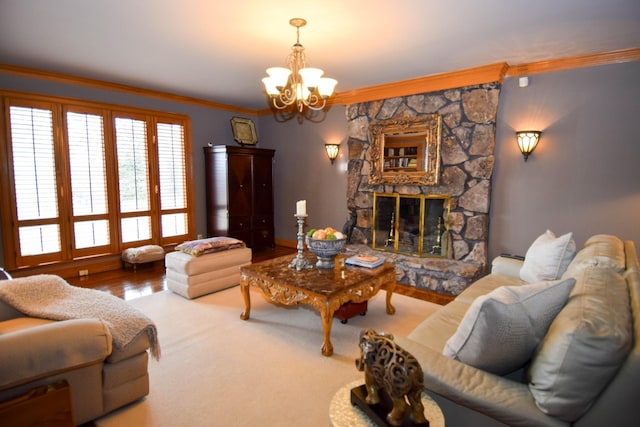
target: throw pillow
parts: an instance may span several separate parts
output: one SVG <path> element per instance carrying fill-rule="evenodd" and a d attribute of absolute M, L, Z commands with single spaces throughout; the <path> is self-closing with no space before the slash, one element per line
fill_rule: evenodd
<path fill-rule="evenodd" d="M 615 376 L 628 355 L 633 343 L 633 320 L 630 307 L 629 286 L 622 276 L 613 270 L 594 267 L 588 267 L 577 273 L 575 286 L 568 302 L 552 323 L 534 356 L 528 371 L 529 388 L 541 412 L 571 423 L 579 419 L 589 408 Z"/>
<path fill-rule="evenodd" d="M 536 239 L 529 248 L 526 253 L 524 262 L 520 272 L 520 278 L 526 282 L 531 283 L 535 283 L 542 281 L 556 280 L 560 278 L 575 255 L 576 251 L 576 245 L 571 232 L 558 237 L 548 229 L 547 231 Z"/>
<path fill-rule="evenodd" d="M 543 282 L 535 284 L 499 287 L 488 294 L 476 298 L 467 311 L 456 332 L 446 343 L 443 354 L 480 369 L 500 375 L 507 374 L 521 367 L 529 361 L 536 348 L 545 335 L 550 324 L 565 304 L 575 281 L 572 277 L 563 281 Z"/>
<path fill-rule="evenodd" d="M 622 240 L 616 236 L 599 234 L 592 236 L 587 240 L 582 248 L 578 251 L 565 272 L 563 277 L 575 277 L 580 270 L 592 266 L 600 268 L 610 268 L 619 273 L 624 272 L 626 263 L 624 244 Z"/>

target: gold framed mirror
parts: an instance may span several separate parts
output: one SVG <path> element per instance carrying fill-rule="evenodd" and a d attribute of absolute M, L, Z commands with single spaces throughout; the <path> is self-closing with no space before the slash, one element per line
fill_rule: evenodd
<path fill-rule="evenodd" d="M 437 185 L 439 181 L 441 125 L 441 116 L 436 114 L 413 118 L 398 119 L 375 122 L 370 125 L 369 129 L 371 141 L 370 154 L 372 169 L 369 178 L 369 184 L 411 185 L 421 185 L 430 186 Z"/>

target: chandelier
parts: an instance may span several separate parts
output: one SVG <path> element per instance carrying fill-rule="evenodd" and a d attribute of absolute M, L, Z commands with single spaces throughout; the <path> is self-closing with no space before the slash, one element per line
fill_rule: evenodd
<path fill-rule="evenodd" d="M 324 108 L 327 100 L 332 94 L 337 80 L 330 78 L 322 77 L 324 71 L 318 68 L 306 67 L 304 48 L 299 41 L 299 29 L 307 23 L 305 19 L 299 18 L 294 18 L 289 21 L 290 25 L 296 27 L 297 37 L 296 42 L 293 46 L 291 54 L 287 57 L 287 68 L 281 67 L 271 67 L 266 70 L 268 76 L 262 79 L 267 93 L 270 97 L 275 108 L 284 109 L 296 103 L 298 111 L 302 112 L 305 106 L 313 110 L 320 110 Z"/>

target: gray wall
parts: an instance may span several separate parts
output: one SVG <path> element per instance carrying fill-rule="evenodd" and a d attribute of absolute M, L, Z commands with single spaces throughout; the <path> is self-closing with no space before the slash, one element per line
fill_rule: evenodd
<path fill-rule="evenodd" d="M 496 162 L 494 171 L 490 223 L 489 258 L 503 252 L 523 254 L 534 239 L 548 228 L 558 234 L 573 231 L 579 246 L 588 236 L 597 233 L 612 233 L 640 244 L 640 139 L 637 124 L 640 117 L 640 61 L 608 65 L 531 76 L 529 88 L 518 88 L 518 79 L 506 79 L 500 95 L 496 134 Z M 258 147 L 276 149 L 274 188 L 275 192 L 276 238 L 294 241 L 296 232 L 295 201 L 307 199 L 308 228 L 330 226 L 341 228 L 346 219 L 347 152 L 345 107 L 334 105 L 318 123 L 294 120 L 281 123 L 272 116 L 254 117 L 259 137 Z M 229 121 L 231 117 L 244 115 L 201 107 L 124 94 L 0 74 L 0 88 L 95 100 L 187 114 L 192 118 L 192 135 L 196 190 L 197 233 L 206 234 L 204 184 L 204 165 L 201 147 L 212 140 L 217 144 L 234 145 Z M 544 131 L 539 146 L 525 164 L 517 148 L 514 130 L 537 129 Z M 340 157 L 332 167 L 325 155 L 324 142 L 341 142 Z"/>
<path fill-rule="evenodd" d="M 347 219 L 347 167 L 348 161 L 346 108 L 342 106 L 332 106 L 326 114 L 318 114 L 317 118 L 318 122 L 302 121 L 295 119 L 279 123 L 274 115 L 260 116 L 260 146 L 276 149 L 274 180 L 275 204 L 275 232 L 277 239 L 296 241 L 297 225 L 294 215 L 297 200 L 307 200 L 307 225 L 306 230 L 330 226 L 340 230 Z M 332 165 L 326 154 L 324 143 L 340 143 L 339 156 Z"/>
<path fill-rule="evenodd" d="M 529 87 L 518 88 L 518 79 L 506 79 L 500 97 L 496 135 L 496 165 L 493 178 L 489 249 L 491 258 L 502 252 L 524 254 L 530 243 L 548 228 L 557 234 L 572 231 L 579 248 L 590 235 L 601 233 L 615 234 L 624 239 L 634 240 L 637 248 L 640 243 L 640 134 L 637 127 L 640 117 L 640 62 L 607 65 L 530 76 Z M 526 163 L 517 148 L 515 130 L 539 129 L 543 132 L 538 146 Z"/>

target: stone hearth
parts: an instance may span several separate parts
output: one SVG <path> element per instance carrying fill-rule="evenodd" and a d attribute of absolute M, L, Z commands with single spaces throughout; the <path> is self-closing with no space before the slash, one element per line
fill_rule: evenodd
<path fill-rule="evenodd" d="M 347 196 L 348 210 L 356 219 L 351 241 L 353 249 L 372 253 L 372 192 L 411 194 L 451 194 L 451 208 L 449 216 L 449 258 L 418 258 L 378 251 L 374 253 L 395 263 L 398 282 L 420 288 L 456 296 L 472 282 L 486 273 L 488 264 L 487 256 L 491 179 L 494 163 L 494 145 L 495 121 L 501 84 L 496 82 L 436 92 L 400 97 L 351 105 L 347 109 L 349 132 L 349 163 Z M 442 115 L 440 184 L 435 186 L 389 185 L 369 185 L 371 163 L 369 125 L 376 121 L 417 117 L 434 113 Z"/>

